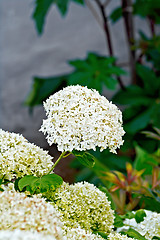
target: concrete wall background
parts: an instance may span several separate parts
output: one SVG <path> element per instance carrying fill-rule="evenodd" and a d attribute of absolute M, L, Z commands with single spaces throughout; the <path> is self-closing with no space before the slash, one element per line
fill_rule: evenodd
<path fill-rule="evenodd" d="M 40 37 L 37 35 L 31 15 L 32 15 L 34 3 L 29 0 L 1 0 L 0 3 L 0 128 L 7 130 L 21 133 L 29 140 L 44 148 L 48 147 L 44 137 L 38 130 L 45 115 L 41 106 L 35 108 L 32 116 L 29 115 L 28 108 L 23 106 L 23 102 L 30 90 L 32 81 L 32 76 L 52 76 L 68 72 L 72 69 L 66 63 L 67 60 L 77 58 L 84 58 L 87 51 L 95 51 L 103 54 L 107 54 L 107 50 L 104 35 L 88 8 L 76 5 L 75 3 L 70 4 L 69 12 L 63 20 L 56 8 L 52 7 L 47 18 L 44 34 Z M 121 20 L 111 28 L 115 52 L 115 55 L 126 61 L 128 57 L 123 24 Z M 119 5 L 119 0 L 113 0 L 109 6 L 108 14 L 115 6 Z M 144 23 L 139 20 L 137 26 Z"/>

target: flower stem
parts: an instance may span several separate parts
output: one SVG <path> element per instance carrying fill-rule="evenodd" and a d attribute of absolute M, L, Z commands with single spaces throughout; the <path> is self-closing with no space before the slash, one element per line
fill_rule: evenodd
<path fill-rule="evenodd" d="M 70 153 L 65 156 L 66 152 L 62 152 L 58 159 L 57 160 L 52 167 L 48 173 L 49 174 L 52 172 L 61 159 L 66 157 L 70 155 L 72 153 Z"/>

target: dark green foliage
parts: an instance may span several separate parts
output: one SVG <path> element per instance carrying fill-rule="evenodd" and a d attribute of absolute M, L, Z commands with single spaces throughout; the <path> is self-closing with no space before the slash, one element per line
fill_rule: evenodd
<path fill-rule="evenodd" d="M 144 196 L 141 198 L 140 205 L 146 204 L 145 205 L 145 209 L 148 210 L 153 211 L 159 213 L 160 213 L 160 201 L 159 201 L 156 199 L 152 197 L 148 196 Z"/>
<path fill-rule="evenodd" d="M 119 7 L 115 9 L 114 9 L 110 16 L 111 19 L 113 23 L 117 22 L 122 16 L 122 9 L 123 8 Z"/>
<path fill-rule="evenodd" d="M 35 6 L 36 6 L 33 14 L 33 18 L 35 21 L 37 30 L 40 35 L 43 31 L 45 20 L 47 14 L 49 10 L 49 9 L 53 3 L 55 1 L 53 0 L 36 0 L 35 2 Z"/>
<path fill-rule="evenodd" d="M 158 163 L 154 155 L 150 154 L 143 149 L 138 146 L 136 146 L 136 157 L 134 163 L 135 169 L 139 171 L 140 170 L 145 169 L 144 175 L 151 175 L 152 173 L 153 167 L 157 166 L 158 164 Z"/>
<path fill-rule="evenodd" d="M 25 187 L 29 192 L 30 190 L 31 194 L 38 193 L 42 193 L 46 192 L 50 190 L 54 190 L 60 186 L 63 182 L 63 180 L 59 175 L 53 174 L 49 174 L 41 177 L 36 177 L 31 175 L 27 175 L 20 179 L 18 183 L 18 186 L 21 192 Z"/>
<path fill-rule="evenodd" d="M 135 15 L 139 15 L 139 16 L 144 18 L 147 17 L 155 21 L 156 24 L 159 24 L 160 22 L 160 1 L 158 0 L 136 0 L 134 4 L 133 2 L 132 8 L 133 6 L 133 14 Z M 117 7 L 119 8 L 114 9 L 110 16 L 111 19 L 113 23 L 117 22 L 122 16 L 122 7 Z"/>
<path fill-rule="evenodd" d="M 32 89 L 27 98 L 25 101 L 25 104 L 31 107 L 36 106 L 34 105 L 42 104 L 43 101 L 50 95 L 61 89 L 61 88 L 66 86 L 66 80 L 67 76 L 65 75 L 58 77 L 50 77 L 46 78 L 34 77 L 33 80 L 33 85 Z"/>
<path fill-rule="evenodd" d="M 115 58 L 111 57 L 106 57 L 98 55 L 94 53 L 89 53 L 86 59 L 82 60 L 78 60 L 70 61 L 69 63 L 73 66 L 74 66 L 75 70 L 69 77 L 68 82 L 70 85 L 74 85 L 78 84 L 92 88 L 96 89 L 100 92 L 102 92 L 102 88 L 104 84 L 108 89 L 113 90 L 114 90 L 118 82 L 115 76 L 119 76 L 126 73 L 125 72 L 125 71 L 120 68 L 115 66 Z"/>
<path fill-rule="evenodd" d="M 35 0 L 35 9 L 33 14 L 33 18 L 35 21 L 36 26 L 38 34 L 42 34 L 44 27 L 46 17 L 49 10 L 52 5 L 55 4 L 57 7 L 62 16 L 65 16 L 67 12 L 69 3 L 71 0 Z M 74 2 L 81 4 L 83 4 L 83 0 L 72 0 Z"/>
<path fill-rule="evenodd" d="M 134 134 L 142 129 L 146 128 L 150 125 L 158 127 L 160 127 L 160 120 L 159 122 L 160 114 L 160 103 L 158 99 L 160 98 L 160 77 L 157 76 L 154 71 L 147 67 L 137 64 L 137 68 L 136 68 L 139 79 L 138 85 L 134 86 L 135 85 L 132 85 L 128 87 L 124 90 L 120 90 L 113 98 L 113 102 L 120 104 L 126 105 L 126 108 L 123 113 L 124 119 L 124 127 L 126 132 L 133 135 Z"/>
<path fill-rule="evenodd" d="M 158 35 L 153 36 L 152 38 L 148 38 L 143 32 L 140 32 L 140 35 L 141 39 L 139 40 L 139 44 L 137 46 L 138 50 L 140 48 L 143 54 L 146 58 L 146 60 L 151 62 L 155 68 L 159 70 L 160 68 L 160 36 Z"/>
<path fill-rule="evenodd" d="M 160 23 L 160 1 L 158 0 L 136 0 L 135 4 L 134 5 L 134 14 L 139 15 L 142 17 L 148 17 L 154 20 L 157 24 Z"/>

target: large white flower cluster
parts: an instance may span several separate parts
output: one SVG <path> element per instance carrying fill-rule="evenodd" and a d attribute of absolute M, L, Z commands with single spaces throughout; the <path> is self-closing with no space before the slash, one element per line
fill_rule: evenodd
<path fill-rule="evenodd" d="M 61 240 L 63 237 L 62 233 L 62 229 L 63 225 L 60 220 L 60 215 L 52 205 L 44 200 L 35 196 L 33 197 L 28 197 L 23 193 L 5 191 L 0 193 L 0 230 L 7 230 L 12 231 L 15 229 L 19 229 L 24 231 L 39 232 L 47 235 L 51 235 L 57 239 L 55 240 Z"/>
<path fill-rule="evenodd" d="M 80 182 L 75 184 L 70 185 L 66 183 L 64 183 L 55 191 L 47 193 L 46 197 L 52 201 L 56 209 L 61 213 L 62 217 L 61 219 L 65 226 L 72 228 L 80 227 L 83 229 L 91 231 L 101 231 L 107 233 L 111 231 L 113 227 L 114 217 L 114 213 L 107 198 L 105 194 L 92 184 L 85 182 L 84 183 Z"/>
<path fill-rule="evenodd" d="M 28 231 L 24 231 L 17 229 L 16 229 L 12 231 L 6 230 L 1 230 L 0 233 L 0 240 L 57 240 L 54 236 L 50 235 L 45 235 L 40 233 L 34 232 L 35 233 Z"/>
<path fill-rule="evenodd" d="M 41 176 L 49 171 L 52 165 L 52 158 L 48 153 L 48 152 L 35 145 L 30 143 L 21 135 L 15 133 L 11 133 L 0 129 L 0 179 L 3 178 L 10 180 L 14 178 L 22 177 L 25 175 L 30 175 Z"/>
<path fill-rule="evenodd" d="M 155 236 L 160 238 L 160 213 L 152 212 L 153 211 L 144 210 L 146 214 L 143 221 L 139 223 L 136 222 L 135 218 L 129 219 L 125 219 L 124 221 L 124 225 L 123 227 L 118 229 L 120 231 L 126 230 L 130 227 L 134 229 L 147 239 L 151 239 Z"/>
<path fill-rule="evenodd" d="M 49 97 L 44 103 L 44 107 L 46 111 L 47 119 L 42 121 L 43 123 L 40 130 L 45 134 L 47 133 L 47 140 L 50 146 L 55 142 L 58 146 L 58 150 L 62 152 L 65 151 L 79 150 L 80 151 L 92 149 L 96 150 L 97 145 L 102 152 L 104 149 L 109 148 L 111 152 L 116 153 L 116 149 L 120 147 L 123 143 L 122 136 L 124 135 L 124 131 L 122 125 L 122 114 L 120 110 L 115 105 L 108 101 L 105 97 L 100 95 L 96 90 L 77 85 L 75 86 L 69 86 Z"/>

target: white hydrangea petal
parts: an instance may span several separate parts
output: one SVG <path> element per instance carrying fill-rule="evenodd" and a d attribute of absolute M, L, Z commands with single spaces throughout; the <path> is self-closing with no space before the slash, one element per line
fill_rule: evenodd
<path fill-rule="evenodd" d="M 125 133 L 122 126 L 122 113 L 115 105 L 108 101 L 105 97 L 100 95 L 98 91 L 77 85 L 78 86 L 69 86 L 49 97 L 44 103 L 44 107 L 46 111 L 47 119 L 43 120 L 43 123 L 40 130 L 45 134 L 47 134 L 47 140 L 50 146 L 54 143 L 57 144 L 59 151 L 71 151 L 75 149 L 80 151 L 92 149 L 96 150 L 97 145 L 102 152 L 104 149 L 109 148 L 111 152 L 116 153 L 116 149 L 120 147 L 123 143 L 122 137 Z"/>
<path fill-rule="evenodd" d="M 23 136 L 15 133 L 11 133 L 0 129 L 0 178 L 4 178 L 9 180 L 27 175 L 41 176 L 45 174 L 50 170 L 53 163 L 52 162 L 52 158 L 48 153 L 48 152 L 33 144 L 28 142 Z"/>

